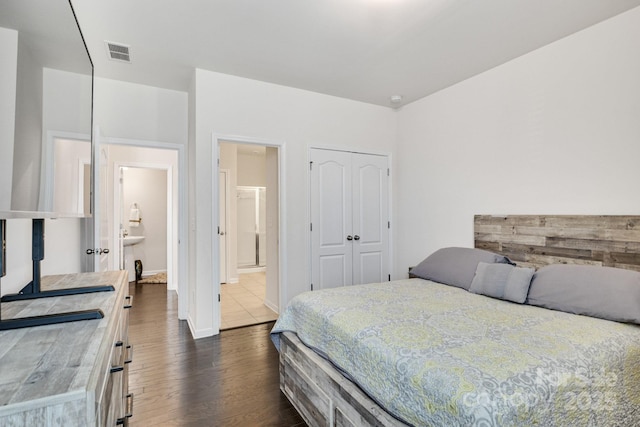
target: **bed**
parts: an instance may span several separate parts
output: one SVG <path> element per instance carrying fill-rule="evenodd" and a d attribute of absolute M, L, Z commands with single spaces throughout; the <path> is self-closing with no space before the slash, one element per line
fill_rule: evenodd
<path fill-rule="evenodd" d="M 272 330 L 272 337 L 280 352 L 281 389 L 311 426 L 492 425 L 640 425 L 640 272 L 640 237 L 635 225 L 640 225 L 640 216 L 475 216 L 475 250 L 448 249 L 436 252 L 413 270 L 420 273 L 425 264 L 428 277 L 310 292 L 297 296 L 285 310 Z M 474 262 L 476 256 L 489 257 Z"/>

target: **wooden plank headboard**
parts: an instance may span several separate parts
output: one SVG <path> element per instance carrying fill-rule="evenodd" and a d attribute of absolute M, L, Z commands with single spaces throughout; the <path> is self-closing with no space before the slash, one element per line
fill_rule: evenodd
<path fill-rule="evenodd" d="M 475 215 L 474 220 L 474 233 L 475 247 L 492 251 L 507 256 L 521 266 L 538 267 L 555 263 L 586 264 L 609 266 L 640 271 L 640 216 L 615 216 L 521 215 L 494 216 L 489 215 Z"/>

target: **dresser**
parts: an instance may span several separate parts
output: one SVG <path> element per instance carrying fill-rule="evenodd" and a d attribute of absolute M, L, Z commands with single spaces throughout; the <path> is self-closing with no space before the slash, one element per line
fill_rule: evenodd
<path fill-rule="evenodd" d="M 133 397 L 128 390 L 128 367 L 134 353 L 128 341 L 129 310 L 132 305 L 125 271 L 99 273 L 84 273 L 42 277 L 42 290 L 91 286 L 114 286 L 114 291 L 55 297 L 2 303 L 2 318 L 6 319 L 80 310 L 100 309 L 104 314 L 103 319 L 87 320 L 4 331 L 0 331 L 0 426 L 106 426 L 127 425 L 133 406 Z"/>

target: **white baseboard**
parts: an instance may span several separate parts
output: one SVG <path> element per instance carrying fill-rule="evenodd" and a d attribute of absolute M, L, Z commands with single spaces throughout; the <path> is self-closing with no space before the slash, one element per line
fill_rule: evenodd
<path fill-rule="evenodd" d="M 272 310 L 276 313 L 279 314 L 279 311 L 277 305 L 272 303 L 271 301 L 265 299 L 264 302 L 265 306 L 266 306 Z"/>
<path fill-rule="evenodd" d="M 191 318 L 190 316 L 187 320 L 187 322 L 193 338 L 198 339 L 207 337 L 214 336 L 214 332 L 213 328 L 207 328 L 199 330 L 195 328 Z"/>

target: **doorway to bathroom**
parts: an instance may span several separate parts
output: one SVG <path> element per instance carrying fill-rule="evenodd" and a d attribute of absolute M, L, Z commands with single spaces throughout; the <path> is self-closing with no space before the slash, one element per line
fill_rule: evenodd
<path fill-rule="evenodd" d="M 107 161 L 108 185 L 106 191 L 110 206 L 107 223 L 111 252 L 111 269 L 117 269 L 121 266 L 134 272 L 129 277 L 135 281 L 135 260 L 142 260 L 142 279 L 147 279 L 151 276 L 166 274 L 166 287 L 168 292 L 176 292 L 178 296 L 178 318 L 185 319 L 187 310 L 186 289 L 186 246 L 179 242 L 185 241 L 186 229 L 185 213 L 186 175 L 184 147 L 177 144 L 103 137 L 103 148 L 107 149 Z M 139 194 L 128 197 L 126 192 L 136 188 Z"/>
<path fill-rule="evenodd" d="M 275 320 L 278 312 L 280 290 L 279 271 L 279 187 L 278 183 L 279 169 L 279 148 L 261 144 L 219 140 L 219 147 L 219 222 L 218 235 L 220 270 L 220 329 L 228 329 Z"/>

